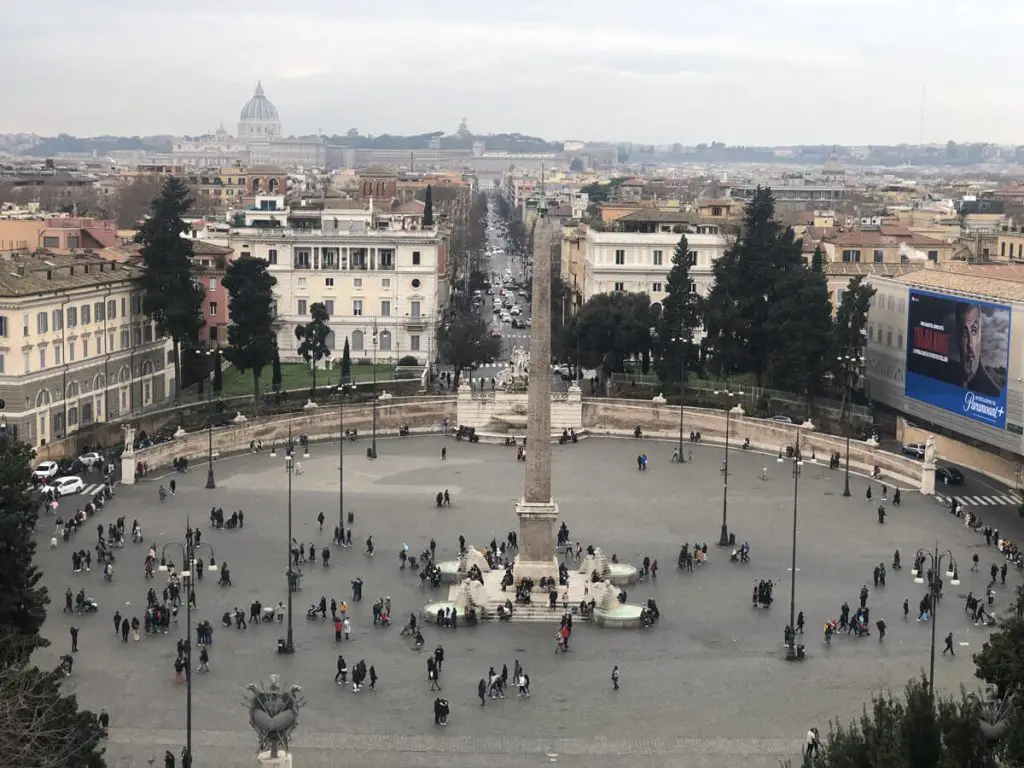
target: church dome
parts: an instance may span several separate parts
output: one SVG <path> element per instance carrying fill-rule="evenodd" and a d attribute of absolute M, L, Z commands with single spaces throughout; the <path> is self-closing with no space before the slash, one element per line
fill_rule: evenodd
<path fill-rule="evenodd" d="M 243 107 L 240 116 L 240 121 L 273 122 L 279 122 L 278 112 L 274 106 L 265 96 L 261 83 L 258 83 L 253 96 Z"/>

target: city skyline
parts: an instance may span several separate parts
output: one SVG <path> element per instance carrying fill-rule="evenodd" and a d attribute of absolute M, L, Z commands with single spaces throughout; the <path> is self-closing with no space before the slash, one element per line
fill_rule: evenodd
<path fill-rule="evenodd" d="M 709 5 L 684 9 L 661 2 L 642 2 L 626 14 L 609 0 L 563 2 L 557 19 L 537 0 L 526 0 L 513 7 L 464 7 L 452 0 L 429 4 L 398 0 L 387 8 L 338 8 L 324 0 L 300 0 L 286 9 L 262 0 L 226 0 L 213 7 L 190 0 L 167 7 L 126 10 L 108 0 L 82 5 L 54 0 L 60 27 L 16 4 L 3 13 L 9 41 L 0 56 L 11 76 L 0 131 L 82 135 L 200 134 L 223 124 L 231 131 L 258 79 L 280 112 L 284 135 L 345 132 L 411 134 L 454 129 L 463 116 L 476 134 L 519 132 L 555 140 L 626 141 L 657 144 L 715 142 L 752 145 L 941 143 L 947 140 L 1024 144 L 1015 96 L 1022 76 L 1004 64 L 1024 28 L 1024 8 L 995 0 L 984 15 L 958 0 L 892 5 L 876 0 L 841 0 L 824 8 L 810 0 L 743 0 L 726 16 Z"/>

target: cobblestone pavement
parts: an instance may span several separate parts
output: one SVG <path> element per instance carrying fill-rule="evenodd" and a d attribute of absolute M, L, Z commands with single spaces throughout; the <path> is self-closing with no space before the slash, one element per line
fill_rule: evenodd
<path fill-rule="evenodd" d="M 721 447 L 695 446 L 693 464 L 669 465 L 670 443 L 593 439 L 553 449 L 553 490 L 573 538 L 637 564 L 646 553 L 660 561 L 659 579 L 629 588 L 630 602 L 656 596 L 664 618 L 650 631 L 603 630 L 577 623 L 569 654 L 556 656 L 551 625 L 527 624 L 425 631 L 428 650 L 443 643 L 446 653 L 442 684 L 453 711 L 449 728 L 435 729 L 423 655 L 412 650 L 398 628 L 435 593 L 420 591 L 418 577 L 397 567 L 403 542 L 417 552 L 435 535 L 440 559 L 455 557 L 458 533 L 479 545 L 516 527 L 514 502 L 522 492 L 524 465 L 506 448 L 447 441 L 448 461 L 440 462 L 441 437 L 379 441 L 377 462 L 365 460 L 365 441 L 345 444 L 345 510 L 355 512 L 354 548 L 333 553 L 330 568 L 306 566 L 305 586 L 294 601 L 296 655 L 275 655 L 281 625 L 222 629 L 219 615 L 258 597 L 266 606 L 285 599 L 287 479 L 281 455 L 240 456 L 217 462 L 217 490 L 206 490 L 204 467 L 178 477 L 178 495 L 159 505 L 156 479 L 122 489 L 100 520 L 139 517 L 149 542 L 180 538 L 188 514 L 232 571 L 235 586 L 223 589 L 209 579 L 200 584 L 194 617 L 215 622 L 210 674 L 192 679 L 195 767 L 249 765 L 255 744 L 241 699 L 245 684 L 275 673 L 302 686 L 308 701 L 296 739 L 296 766 L 336 765 L 347 753 L 366 766 L 468 765 L 482 752 L 492 766 L 605 765 L 769 766 L 798 753 L 802 735 L 811 724 L 825 729 L 830 718 L 854 718 L 873 691 L 895 689 L 927 667 L 930 627 L 913 620 L 923 588 L 913 584 L 908 571 L 916 548 L 938 542 L 958 556 L 963 586 L 948 589 L 939 611 L 938 637 L 954 631 L 957 656 L 936 659 L 937 686 L 949 690 L 975 685 L 971 658 L 986 636 L 962 615 L 963 595 L 983 592 L 996 553 L 930 500 L 909 493 L 881 527 L 863 497 L 866 480 L 853 478 L 853 498 L 842 498 L 842 474 L 808 462 L 800 477 L 796 609 L 806 612 L 808 660 L 795 666 L 782 661 L 782 629 L 788 618 L 794 483 L 788 467 L 770 456 L 731 452 L 727 520 L 740 541 L 751 541 L 752 564 L 733 564 L 713 545 L 709 564 L 689 575 L 673 567 L 682 541 L 717 540 L 722 512 Z M 107 708 L 114 726 L 108 746 L 113 767 L 139 766 L 184 741 L 185 689 L 173 683 L 174 640 L 184 632 L 184 614 L 171 633 L 124 645 L 113 632 L 112 612 L 141 617 L 147 585 L 142 576 L 144 546 L 128 544 L 119 556 L 114 584 L 104 584 L 99 570 L 72 576 L 69 543 L 51 551 L 43 529 L 39 557 L 53 601 L 44 633 L 54 644 L 46 652 L 53 661 L 69 647 L 68 625 L 80 626 L 80 651 L 68 686 L 92 709 Z M 322 546 L 338 518 L 338 445 L 315 445 L 292 484 L 295 538 Z M 381 676 L 376 693 L 333 685 L 337 652 L 329 622 L 305 619 L 305 608 L 321 596 L 350 599 L 349 581 L 364 578 L 364 601 L 352 606 L 353 638 L 339 647 L 350 665 L 363 658 Z M 900 574 L 889 570 L 887 587 L 871 591 L 872 622 L 884 616 L 890 627 L 887 639 L 838 637 L 826 651 L 819 627 L 846 599 L 852 606 L 878 561 L 888 564 L 897 546 L 907 566 Z M 478 704 L 476 683 L 489 669 L 517 660 L 531 673 L 533 696 Z M 72 618 L 60 612 L 63 591 L 84 586 L 101 604 L 99 615 Z M 247 513 L 244 529 L 210 532 L 206 521 L 212 504 Z M 778 581 L 771 610 L 751 609 L 751 582 L 763 578 Z M 373 628 L 370 605 L 379 594 L 392 597 L 396 627 Z M 72 543 L 76 548 L 94 544 L 95 526 L 90 524 Z M 437 510 L 432 497 L 448 487 L 453 507 Z M 613 693 L 608 677 L 613 664 L 620 665 L 622 689 Z M 997 609 L 1019 580 L 1013 573 L 1006 587 L 997 587 Z M 373 533 L 378 556 L 364 557 L 362 541 Z M 635 471 L 638 450 L 650 455 L 649 471 Z M 982 574 L 968 572 L 973 552 L 981 554 Z M 321 510 L 329 520 L 322 535 L 314 519 Z M 912 603 L 910 621 L 901 618 L 904 597 Z M 1016 520 L 992 520 L 1013 534 Z"/>

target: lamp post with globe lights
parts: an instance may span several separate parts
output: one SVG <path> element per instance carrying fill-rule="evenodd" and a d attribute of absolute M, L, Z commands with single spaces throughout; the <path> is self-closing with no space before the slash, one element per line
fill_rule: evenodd
<path fill-rule="evenodd" d="M 727 524 L 727 506 L 729 467 L 729 448 L 731 417 L 733 410 L 739 406 L 727 407 L 726 414 L 725 446 L 724 453 L 724 459 L 722 467 L 723 483 L 723 497 L 722 520 L 719 543 L 720 546 L 728 546 L 730 542 Z M 734 392 L 722 390 L 714 390 L 715 395 L 724 395 L 729 398 L 736 397 L 743 397 L 743 391 Z"/>
<path fill-rule="evenodd" d="M 936 542 L 933 550 L 919 549 L 915 557 L 914 567 L 911 571 L 915 584 L 924 584 L 927 576 L 930 602 L 931 625 L 929 680 L 929 694 L 934 699 L 934 682 L 936 639 L 937 607 L 942 588 L 941 574 L 943 565 L 947 566 L 946 576 L 951 586 L 959 586 L 960 583 L 957 564 L 953 555 L 949 549 L 940 551 Z M 930 566 L 924 571 L 925 565 Z"/>

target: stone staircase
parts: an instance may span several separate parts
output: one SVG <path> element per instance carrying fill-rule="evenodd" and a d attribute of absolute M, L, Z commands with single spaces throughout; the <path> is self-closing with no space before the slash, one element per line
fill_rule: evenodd
<path fill-rule="evenodd" d="M 563 611 L 560 605 L 555 611 L 550 610 L 546 601 L 546 594 L 538 594 L 536 600 L 529 605 L 514 605 L 513 616 L 511 621 L 517 623 L 539 623 L 560 624 Z M 493 600 L 485 602 L 484 607 L 487 613 L 487 621 L 498 621 L 497 614 L 497 608 L 505 602 L 501 600 Z M 578 619 L 577 611 L 572 611 L 573 606 L 569 606 L 574 615 L 574 621 Z"/>

